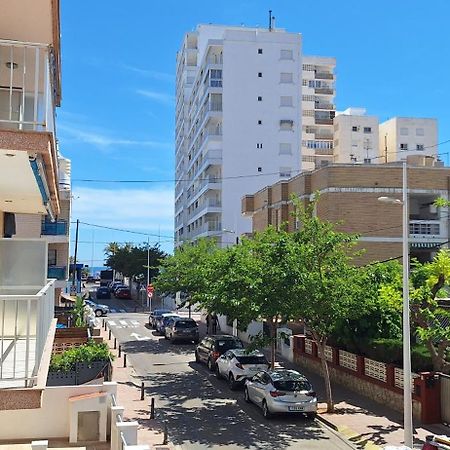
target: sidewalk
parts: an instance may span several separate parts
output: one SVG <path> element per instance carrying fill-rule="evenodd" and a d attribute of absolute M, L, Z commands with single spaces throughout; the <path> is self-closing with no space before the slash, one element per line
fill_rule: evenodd
<path fill-rule="evenodd" d="M 395 445 L 399 446 L 403 444 L 403 418 L 402 413 L 395 411 L 346 388 L 336 383 L 332 383 L 332 390 L 335 407 L 335 413 L 331 414 L 326 413 L 326 403 L 319 403 L 319 419 L 323 421 L 346 437 L 360 448 L 368 450 L 379 449 L 386 445 Z M 313 385 L 320 402 L 325 402 L 325 391 L 323 378 L 320 373 L 313 372 L 289 361 L 277 353 L 277 361 L 281 366 L 298 370 L 304 374 Z M 440 424 L 420 426 L 415 420 L 414 439 L 414 444 L 422 444 L 425 440 L 425 436 L 431 434 L 450 434 L 450 428 Z"/>
<path fill-rule="evenodd" d="M 141 445 L 147 445 L 153 450 L 174 449 L 173 444 L 163 445 L 163 425 L 156 419 L 149 419 L 150 405 L 150 399 L 145 395 L 144 400 L 140 400 L 141 390 L 141 383 L 140 379 L 136 374 L 129 360 L 127 360 L 127 368 L 123 367 L 123 354 L 119 359 L 118 354 L 118 349 L 114 350 L 114 336 L 109 342 L 108 338 L 109 332 L 102 327 L 101 332 L 104 342 L 108 343 L 111 351 L 114 355 L 112 381 L 117 382 L 117 401 L 120 406 L 124 407 L 124 421 L 136 421 L 139 423 L 138 432 L 138 443 Z"/>

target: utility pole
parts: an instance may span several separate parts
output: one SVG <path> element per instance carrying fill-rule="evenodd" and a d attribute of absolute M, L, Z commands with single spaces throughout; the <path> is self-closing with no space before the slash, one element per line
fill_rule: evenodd
<path fill-rule="evenodd" d="M 147 302 L 147 307 L 148 311 L 150 307 L 150 298 L 147 288 L 150 283 L 150 252 L 149 239 L 149 235 L 147 238 L 147 284 L 146 288 Z"/>
<path fill-rule="evenodd" d="M 389 162 L 388 161 L 388 155 L 387 138 L 387 134 L 385 134 L 384 139 L 385 146 L 384 150 L 385 156 L 384 154 L 385 158 L 385 163 Z"/>
<path fill-rule="evenodd" d="M 75 241 L 74 258 L 74 262 L 72 284 L 72 290 L 75 285 L 76 279 L 76 273 L 77 257 L 78 237 L 79 223 L 79 219 L 77 219 L 76 224 L 76 234 Z"/>

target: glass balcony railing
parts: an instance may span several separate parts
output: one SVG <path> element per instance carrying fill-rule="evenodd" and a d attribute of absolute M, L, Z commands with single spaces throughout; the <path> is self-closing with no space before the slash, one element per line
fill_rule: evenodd
<path fill-rule="evenodd" d="M 66 267 L 49 266 L 48 269 L 47 274 L 47 278 L 52 279 L 62 280 L 66 280 Z"/>
<path fill-rule="evenodd" d="M 67 223 L 66 221 L 62 221 L 48 222 L 44 221 L 42 222 L 41 231 L 41 235 L 66 235 L 68 230 Z"/>

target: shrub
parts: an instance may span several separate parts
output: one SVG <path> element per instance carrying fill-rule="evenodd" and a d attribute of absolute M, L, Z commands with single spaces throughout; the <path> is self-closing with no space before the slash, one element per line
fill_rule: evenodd
<path fill-rule="evenodd" d="M 50 366 L 50 371 L 58 371 L 67 372 L 75 369 L 77 363 L 91 363 L 95 361 L 104 361 L 115 358 L 114 357 L 109 350 L 107 343 L 96 343 L 91 340 L 86 344 L 69 349 L 60 354 L 52 355 Z"/>

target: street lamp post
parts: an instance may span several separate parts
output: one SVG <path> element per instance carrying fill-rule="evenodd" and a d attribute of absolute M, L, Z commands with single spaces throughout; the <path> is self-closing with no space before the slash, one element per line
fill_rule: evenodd
<path fill-rule="evenodd" d="M 410 337 L 410 317 L 409 294 L 409 223 L 408 205 L 407 184 L 407 164 L 404 160 L 402 167 L 402 200 L 385 197 L 379 197 L 378 200 L 387 203 L 400 204 L 403 206 L 402 213 L 402 248 L 403 270 L 403 361 L 404 383 L 403 389 L 404 403 L 404 444 L 412 450 L 413 444 L 412 400 L 412 385 L 411 362 Z"/>

